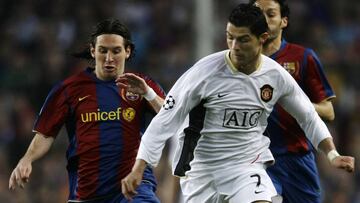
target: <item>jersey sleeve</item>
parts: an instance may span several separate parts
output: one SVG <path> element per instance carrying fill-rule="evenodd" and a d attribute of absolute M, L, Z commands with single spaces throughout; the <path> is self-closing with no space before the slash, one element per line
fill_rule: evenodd
<path fill-rule="evenodd" d="M 153 119 L 149 126 L 142 137 L 137 157 L 137 159 L 142 159 L 152 166 L 156 166 L 160 159 L 166 140 L 176 134 L 191 109 L 201 102 L 201 88 L 203 88 L 201 80 L 190 70 L 181 77 L 178 80 L 170 90 L 166 98 L 163 106 L 157 115 Z"/>
<path fill-rule="evenodd" d="M 330 85 L 327 79 L 325 74 L 321 63 L 314 51 L 310 49 L 306 49 L 306 53 L 308 53 L 306 58 L 305 71 L 304 76 L 305 86 L 304 90 L 309 97 L 312 102 L 317 103 L 318 103 L 324 100 L 335 97 L 335 94 Z"/>
<path fill-rule="evenodd" d="M 278 102 L 283 108 L 295 118 L 305 133 L 306 137 L 310 140 L 313 146 L 317 149 L 320 142 L 326 138 L 331 137 L 331 135 L 327 127 L 316 112 L 313 105 L 309 99 L 298 85 L 294 79 L 286 71 L 282 71 L 282 73 L 284 80 L 282 96 L 280 98 Z"/>
<path fill-rule="evenodd" d="M 56 137 L 64 123 L 66 118 L 69 111 L 69 106 L 66 102 L 66 98 L 64 90 L 64 86 L 60 83 L 53 88 L 47 97 L 46 100 L 41 109 L 37 119 L 35 122 L 33 130 L 34 132 L 38 132 L 48 137 Z"/>

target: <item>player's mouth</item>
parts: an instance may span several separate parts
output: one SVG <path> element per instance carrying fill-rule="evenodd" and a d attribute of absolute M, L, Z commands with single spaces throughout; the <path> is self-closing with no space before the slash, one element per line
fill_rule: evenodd
<path fill-rule="evenodd" d="M 234 55 L 233 55 L 236 59 L 240 60 L 245 57 L 244 56 L 243 54 L 242 54 L 234 53 Z"/>
<path fill-rule="evenodd" d="M 108 72 L 112 72 L 117 69 L 116 68 L 116 67 L 111 65 L 105 65 L 104 68 L 105 71 Z"/>

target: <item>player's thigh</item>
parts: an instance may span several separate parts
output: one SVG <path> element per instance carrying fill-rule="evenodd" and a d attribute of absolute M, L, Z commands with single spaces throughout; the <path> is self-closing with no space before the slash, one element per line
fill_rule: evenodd
<path fill-rule="evenodd" d="M 321 203 L 321 191 L 319 177 L 313 153 L 308 154 L 300 157 L 296 157 L 287 161 L 295 168 L 287 168 L 288 174 L 288 179 L 284 180 L 284 189 L 283 194 L 284 198 L 284 202 L 299 203 L 307 202 L 316 203 Z"/>
<path fill-rule="evenodd" d="M 237 183 L 235 185 L 239 188 L 236 188 L 235 192 L 229 199 L 229 203 L 240 203 L 263 202 L 272 202 L 272 197 L 277 195 L 275 188 L 270 178 L 264 169 L 257 168 L 253 168 L 248 170 L 248 171 L 240 176 L 236 179 Z"/>
<path fill-rule="evenodd" d="M 202 175 L 204 176 L 190 176 L 185 178 L 181 178 L 180 181 L 181 188 L 183 196 L 184 202 L 189 203 L 215 203 L 219 202 L 219 196 L 218 192 L 215 187 L 213 179 L 206 175 Z"/>

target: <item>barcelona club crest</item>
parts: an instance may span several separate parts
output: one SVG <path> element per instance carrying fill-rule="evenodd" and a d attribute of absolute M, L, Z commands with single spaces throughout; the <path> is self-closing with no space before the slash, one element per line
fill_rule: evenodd
<path fill-rule="evenodd" d="M 271 100 L 273 95 L 273 87 L 272 87 L 268 84 L 265 85 L 260 88 L 261 92 L 260 95 L 261 93 L 261 99 L 265 102 L 267 102 Z"/>
<path fill-rule="evenodd" d="M 135 101 L 139 99 L 140 99 L 140 95 L 135 93 L 129 92 L 123 89 L 121 91 L 121 95 L 124 100 L 131 101 Z"/>
<path fill-rule="evenodd" d="M 134 101 L 139 99 L 140 98 L 139 94 L 134 93 L 130 92 L 129 93 L 127 90 L 126 95 L 127 100 Z"/>
<path fill-rule="evenodd" d="M 295 73 L 298 68 L 296 67 L 299 67 L 299 63 L 297 62 L 285 62 L 281 64 L 288 72 L 292 75 Z"/>

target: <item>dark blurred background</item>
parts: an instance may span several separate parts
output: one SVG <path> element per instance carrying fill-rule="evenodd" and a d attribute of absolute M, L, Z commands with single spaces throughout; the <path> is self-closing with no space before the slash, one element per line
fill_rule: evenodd
<path fill-rule="evenodd" d="M 111 17 L 120 19 L 131 28 L 136 49 L 136 57 L 126 67 L 127 71 L 138 71 L 150 75 L 168 91 L 177 78 L 201 57 L 226 48 L 225 39 L 225 27 L 228 14 L 233 6 L 243 1 L 195 0 L 105 0 L 101 1 L 85 0 L 19 0 L 15 1 L 0 0 L 0 174 L 0 202 L 17 203 L 25 203 L 66 202 L 67 194 L 67 181 L 65 153 L 67 145 L 66 134 L 61 132 L 49 153 L 43 158 L 33 164 L 33 173 L 29 183 L 25 189 L 12 192 L 8 191 L 8 179 L 13 168 L 24 153 L 33 136 L 32 125 L 50 89 L 53 85 L 71 74 L 83 70 L 89 63 L 71 57 L 72 52 L 80 50 L 85 47 L 92 28 L 98 21 Z M 337 97 L 333 102 L 336 115 L 335 121 L 327 124 L 330 129 L 340 153 L 357 157 L 356 172 L 350 175 L 331 168 L 323 154 L 318 154 L 318 165 L 320 172 L 324 199 L 324 203 L 360 203 L 360 197 L 360 108 L 360 1 L 354 0 L 341 1 L 335 0 L 288 0 L 291 9 L 290 26 L 285 35 L 288 41 L 302 44 L 315 50 L 323 64 L 327 75 Z M 157 169 L 159 184 L 158 193 L 163 202 L 174 202 L 169 196 L 171 192 L 167 190 L 169 183 L 169 165 L 166 159 L 166 153 L 170 147 L 165 148 L 164 162 Z"/>

